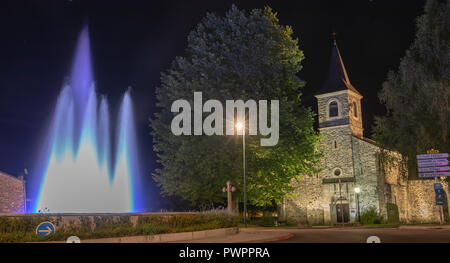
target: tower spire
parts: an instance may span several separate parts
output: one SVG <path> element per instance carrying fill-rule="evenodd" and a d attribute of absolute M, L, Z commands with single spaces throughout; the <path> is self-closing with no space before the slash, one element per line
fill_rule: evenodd
<path fill-rule="evenodd" d="M 333 46 L 332 46 L 330 62 L 328 76 L 326 81 L 322 88 L 320 89 L 318 94 L 333 92 L 343 90 L 350 90 L 360 95 L 361 95 L 351 84 L 345 67 L 342 58 L 336 41 L 336 37 L 337 33 L 333 32 L 332 34 L 333 38 Z"/>

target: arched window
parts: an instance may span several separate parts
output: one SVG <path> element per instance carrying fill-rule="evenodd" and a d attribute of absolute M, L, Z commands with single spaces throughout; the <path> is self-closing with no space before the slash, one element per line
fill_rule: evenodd
<path fill-rule="evenodd" d="M 353 113 L 355 118 L 359 117 L 358 116 L 357 106 L 356 102 L 353 102 Z"/>
<path fill-rule="evenodd" d="M 336 101 L 332 101 L 329 105 L 329 115 L 330 119 L 332 117 L 337 117 L 338 115 L 338 105 Z"/>

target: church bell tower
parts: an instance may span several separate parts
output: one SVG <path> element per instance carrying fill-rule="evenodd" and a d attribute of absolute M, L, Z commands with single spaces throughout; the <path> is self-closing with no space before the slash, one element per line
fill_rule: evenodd
<path fill-rule="evenodd" d="M 339 50 L 335 40 L 332 47 L 328 76 L 324 85 L 315 96 L 318 100 L 319 130 L 329 129 L 335 127 L 348 126 L 350 133 L 355 136 L 361 138 L 363 137 L 362 115 L 361 108 L 361 100 L 363 97 L 353 86 L 350 82 Z"/>

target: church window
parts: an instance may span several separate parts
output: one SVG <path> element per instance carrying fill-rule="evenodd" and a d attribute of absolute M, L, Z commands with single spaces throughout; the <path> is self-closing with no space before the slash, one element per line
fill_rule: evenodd
<path fill-rule="evenodd" d="M 336 194 L 336 184 L 333 184 L 334 188 L 334 194 Z"/>
<path fill-rule="evenodd" d="M 359 118 L 358 117 L 357 105 L 356 102 L 351 103 L 353 104 L 353 113 L 355 118 Z"/>
<path fill-rule="evenodd" d="M 330 119 L 332 117 L 337 117 L 338 115 L 338 105 L 336 101 L 332 101 L 329 105 L 329 115 Z"/>
<path fill-rule="evenodd" d="M 338 141 L 334 140 L 334 148 L 337 149 L 337 142 Z"/>

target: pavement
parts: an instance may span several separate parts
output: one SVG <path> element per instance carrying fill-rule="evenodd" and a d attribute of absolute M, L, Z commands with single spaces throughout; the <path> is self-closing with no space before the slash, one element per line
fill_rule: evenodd
<path fill-rule="evenodd" d="M 342 228 L 312 229 L 286 229 L 278 231 L 280 232 L 288 232 L 293 235 L 290 239 L 277 241 L 275 242 L 284 243 L 363 243 L 367 243 L 369 237 L 377 237 L 381 243 L 450 243 L 450 225 L 419 225 L 417 226 L 378 227 L 356 227 Z"/>
<path fill-rule="evenodd" d="M 450 225 L 423 225 L 411 226 L 406 226 L 362 227 L 348 227 L 342 228 L 338 227 L 328 228 L 250 228 L 245 229 L 241 228 L 237 234 L 192 240 L 181 240 L 175 242 L 177 243 L 367 243 L 368 238 L 374 236 L 378 237 L 381 243 L 450 243 Z"/>
<path fill-rule="evenodd" d="M 178 240 L 173 243 L 261 243 L 274 242 L 286 240 L 294 236 L 287 231 L 280 232 L 278 228 L 249 228 L 245 229 L 243 228 L 239 228 L 239 232 L 236 234 L 206 238 L 202 239 L 188 240 Z"/>
<path fill-rule="evenodd" d="M 277 227 L 269 228 L 265 227 L 257 228 L 237 228 L 217 229 L 201 231 L 166 234 L 147 236 L 122 237 L 82 240 L 81 243 L 192 243 L 367 243 L 368 237 L 375 237 L 382 243 L 450 243 L 450 225 L 403 225 L 405 226 L 357 227 L 334 227 L 312 228 L 287 228 Z M 54 241 L 48 243 L 64 243 L 67 241 Z"/>

